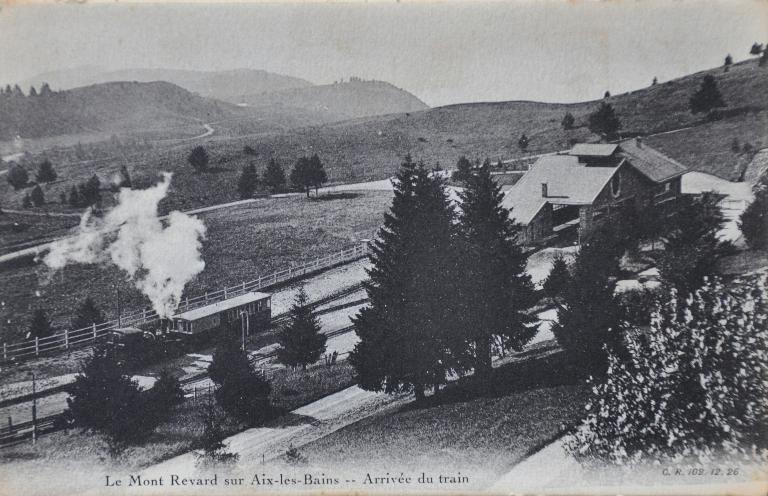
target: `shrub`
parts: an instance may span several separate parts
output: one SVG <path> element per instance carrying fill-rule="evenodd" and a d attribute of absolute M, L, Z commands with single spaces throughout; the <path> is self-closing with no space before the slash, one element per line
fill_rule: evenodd
<path fill-rule="evenodd" d="M 204 429 L 203 434 L 198 444 L 200 451 L 197 456 L 197 464 L 203 468 L 216 468 L 222 466 L 226 467 L 236 463 L 239 458 L 239 454 L 229 452 L 226 445 L 223 442 L 225 435 L 221 426 L 221 420 L 217 414 L 211 397 L 210 396 L 202 412 Z"/>
<path fill-rule="evenodd" d="M 43 309 L 38 308 L 33 313 L 29 329 L 29 336 L 32 338 L 43 338 L 52 335 L 53 331 L 51 323 L 47 316 L 47 312 Z"/>
<path fill-rule="evenodd" d="M 237 189 L 241 199 L 251 198 L 256 190 L 259 181 L 258 174 L 254 165 L 250 164 L 243 167 L 241 174 L 238 180 Z"/>
<path fill-rule="evenodd" d="M 518 142 L 518 146 L 522 151 L 526 151 L 529 144 L 530 140 L 525 134 L 522 134 L 519 139 Z"/>
<path fill-rule="evenodd" d="M 184 393 L 179 381 L 168 369 L 163 369 L 154 385 L 147 394 L 150 396 L 149 402 L 156 416 L 160 418 L 167 418 L 174 407 L 180 404 L 184 401 Z"/>
<path fill-rule="evenodd" d="M 203 146 L 195 146 L 190 153 L 187 160 L 194 169 L 199 172 L 204 171 L 207 169 L 209 161 L 209 156 L 206 150 Z"/>
<path fill-rule="evenodd" d="M 16 190 L 22 189 L 27 186 L 29 178 L 28 174 L 24 167 L 16 163 L 12 163 L 9 168 L 7 174 L 7 180 L 10 185 Z"/>
<path fill-rule="evenodd" d="M 739 227 L 742 232 L 747 243 L 752 249 L 762 249 L 768 247 L 768 173 L 761 176 L 754 188 L 754 199 L 741 214 L 738 223 Z"/>
<path fill-rule="evenodd" d="M 766 330 L 768 277 L 763 275 L 727 289 L 719 280 L 709 281 L 691 297 L 683 300 L 673 291 L 670 298 L 653 311 L 650 332 L 644 333 L 635 330 L 627 335 L 627 356 L 621 359 L 609 352 L 609 368 L 605 381 L 594 385 L 592 397 L 586 406 L 587 416 L 575 433 L 566 438 L 565 448 L 577 458 L 586 461 L 632 464 L 650 460 L 656 462 L 704 462 L 718 455 L 721 448 L 726 454 L 746 458 L 759 454 L 765 456 L 768 443 L 762 432 L 768 418 L 768 334 Z"/>
<path fill-rule="evenodd" d="M 29 193 L 26 193 L 22 199 L 22 207 L 25 208 L 31 208 L 32 206 L 32 202 Z"/>

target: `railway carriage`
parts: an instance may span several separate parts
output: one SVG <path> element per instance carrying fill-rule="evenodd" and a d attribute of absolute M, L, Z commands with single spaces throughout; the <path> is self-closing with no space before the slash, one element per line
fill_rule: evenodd
<path fill-rule="evenodd" d="M 271 294 L 256 292 L 249 292 L 242 295 L 176 314 L 171 317 L 171 326 L 169 331 L 175 334 L 184 336 L 192 340 L 203 339 L 211 336 L 217 332 L 235 332 L 239 334 L 249 335 L 268 326 L 271 318 Z"/>

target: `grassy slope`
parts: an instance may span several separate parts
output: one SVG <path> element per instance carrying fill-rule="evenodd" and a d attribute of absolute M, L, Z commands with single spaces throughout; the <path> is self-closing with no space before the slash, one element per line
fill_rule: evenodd
<path fill-rule="evenodd" d="M 382 473 L 389 469 L 399 471 L 406 467 L 414 467 L 418 470 L 433 468 L 449 473 L 475 474 L 492 481 L 528 454 L 558 435 L 564 428 L 580 418 L 589 388 L 577 380 L 560 355 L 505 365 L 496 370 L 494 392 L 480 397 L 470 378 L 445 388 L 442 399 L 422 407 L 410 404 L 396 412 L 377 413 L 300 449 L 312 466 L 344 467 L 348 460 L 355 460 L 358 472 L 366 467 Z"/>
<path fill-rule="evenodd" d="M 283 269 L 289 264 L 320 257 L 338 251 L 373 235 L 381 222 L 383 213 L 391 203 L 391 193 L 368 191 L 358 195 L 308 200 L 300 196 L 277 199 L 267 199 L 239 207 L 212 212 L 203 218 L 209 232 L 203 248 L 203 257 L 207 265 L 203 273 L 187 286 L 188 294 L 198 294 Z M 52 277 L 44 267 L 37 265 L 3 270 L 0 274 L 0 300 L 6 302 L 3 317 L 12 321 L 1 328 L 0 340 L 16 340 L 22 336 L 33 308 L 40 306 L 46 308 L 58 324 L 66 324 L 85 295 L 91 295 L 100 307 L 110 314 L 115 312 L 115 283 L 120 287 L 124 308 L 136 308 L 147 304 L 146 300 L 132 287 L 114 267 L 76 265 L 68 267 L 61 273 Z M 40 291 L 40 297 L 35 297 L 35 291 Z"/>

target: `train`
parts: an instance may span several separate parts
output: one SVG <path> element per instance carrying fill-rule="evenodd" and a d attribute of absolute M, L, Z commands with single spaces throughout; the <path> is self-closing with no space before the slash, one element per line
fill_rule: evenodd
<path fill-rule="evenodd" d="M 259 292 L 248 292 L 235 297 L 179 312 L 166 319 L 161 320 L 158 328 L 146 330 L 135 327 L 123 327 L 111 330 L 107 335 L 106 344 L 117 352 L 122 361 L 133 366 L 138 366 L 152 362 L 164 357 L 177 355 L 212 342 L 219 333 L 232 333 L 243 340 L 247 337 L 269 327 L 271 322 L 271 294 Z"/>

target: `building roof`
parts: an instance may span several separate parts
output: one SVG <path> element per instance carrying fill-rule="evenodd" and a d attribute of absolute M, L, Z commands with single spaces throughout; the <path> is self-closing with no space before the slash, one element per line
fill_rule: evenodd
<path fill-rule="evenodd" d="M 272 295 L 259 292 L 249 292 L 239 296 L 221 301 L 173 315 L 172 319 L 180 319 L 192 321 L 214 314 L 254 302 L 268 298 Z"/>
<path fill-rule="evenodd" d="M 507 191 L 503 201 L 503 207 L 512 209 L 511 216 L 518 224 L 528 224 L 546 203 L 576 205 L 587 205 L 592 203 L 622 164 L 614 167 L 598 167 L 582 165 L 575 154 L 553 155 L 541 157 L 513 188 Z M 547 197 L 542 196 L 542 183 L 546 183 L 548 192 Z"/>
<path fill-rule="evenodd" d="M 589 157 L 609 157 L 614 154 L 618 146 L 615 144 L 576 144 L 568 153 L 569 155 Z"/>
<path fill-rule="evenodd" d="M 621 142 L 619 146 L 619 155 L 628 159 L 632 166 L 651 180 L 658 183 L 664 182 L 684 174 L 688 171 L 688 168 L 673 159 L 654 149 L 634 139 L 630 139 Z"/>

